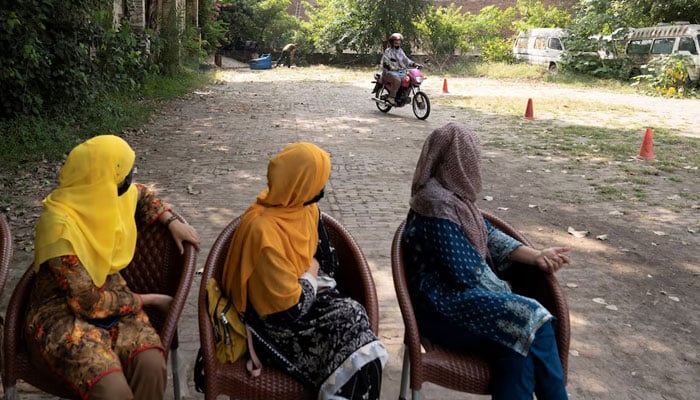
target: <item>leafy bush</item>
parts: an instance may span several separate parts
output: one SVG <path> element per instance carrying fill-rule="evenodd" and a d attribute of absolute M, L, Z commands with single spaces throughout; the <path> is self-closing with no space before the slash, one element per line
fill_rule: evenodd
<path fill-rule="evenodd" d="M 495 38 L 485 43 L 481 49 L 481 56 L 484 61 L 500 63 L 509 63 L 513 62 L 512 40 L 507 39 Z"/>
<path fill-rule="evenodd" d="M 694 87 L 696 83 L 691 82 L 688 73 L 688 67 L 692 61 L 686 56 L 678 54 L 671 54 L 652 59 L 646 66 L 646 74 L 635 77 L 637 84 L 641 84 L 649 88 L 652 94 L 660 95 L 666 97 L 685 97 L 695 95 Z"/>
<path fill-rule="evenodd" d="M 6 0 L 0 10 L 0 91 L 3 95 L 0 105 L 0 118 L 57 111 L 67 112 L 77 107 L 91 103 L 94 99 L 109 90 L 124 86 L 131 87 L 138 86 L 145 76 L 146 62 L 130 29 L 125 25 L 121 31 L 111 30 L 111 3 L 100 0 L 65 1 L 55 0 Z"/>

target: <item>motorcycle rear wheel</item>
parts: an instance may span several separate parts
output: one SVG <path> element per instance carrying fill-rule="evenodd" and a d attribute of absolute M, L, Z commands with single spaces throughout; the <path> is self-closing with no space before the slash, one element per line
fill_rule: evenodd
<path fill-rule="evenodd" d="M 425 93 L 421 92 L 417 92 L 414 96 L 412 103 L 413 112 L 416 117 L 421 120 L 427 119 L 430 113 L 431 108 L 429 98 Z"/>
<path fill-rule="evenodd" d="M 386 113 L 393 107 L 385 102 L 375 102 L 375 103 L 377 107 L 381 112 Z M 385 87 L 381 87 L 383 88 L 375 93 L 375 97 L 379 99 L 384 99 L 388 98 L 389 94 L 389 92 Z"/>

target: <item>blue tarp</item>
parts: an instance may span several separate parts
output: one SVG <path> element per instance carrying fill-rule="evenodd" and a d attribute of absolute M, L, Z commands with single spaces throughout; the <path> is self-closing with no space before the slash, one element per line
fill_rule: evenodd
<path fill-rule="evenodd" d="M 269 54 L 262 54 L 261 57 L 254 59 L 249 60 L 248 63 L 250 64 L 250 68 L 253 69 L 271 69 L 272 62 L 271 61 L 271 55 Z"/>

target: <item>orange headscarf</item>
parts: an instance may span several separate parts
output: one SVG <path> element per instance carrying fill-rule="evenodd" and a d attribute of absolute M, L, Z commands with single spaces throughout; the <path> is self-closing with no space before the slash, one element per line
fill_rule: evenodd
<path fill-rule="evenodd" d="M 245 312 L 248 299 L 259 315 L 263 316 L 288 309 L 299 301 L 301 290 L 298 279 L 310 266 L 317 247 L 319 210 L 316 204 L 303 205 L 315 197 L 324 187 L 330 175 L 330 155 L 312 143 L 295 143 L 286 147 L 270 160 L 267 173 L 268 189 L 259 194 L 255 203 L 245 212 L 235 233 L 228 253 L 222 281 L 222 287 L 239 312 Z"/>
<path fill-rule="evenodd" d="M 115 273 L 127 266 L 133 257 L 137 234 L 134 218 L 139 193 L 133 184 L 122 196 L 118 196 L 117 187 L 128 175 L 134 164 L 135 154 L 126 141 L 116 136 L 102 135 L 92 138 L 75 147 L 70 153 L 60 171 L 59 186 L 43 200 L 44 208 L 36 227 L 34 268 L 38 271 L 41 264 L 49 259 L 64 255 L 76 255 L 97 286 L 101 287 L 109 274 Z"/>

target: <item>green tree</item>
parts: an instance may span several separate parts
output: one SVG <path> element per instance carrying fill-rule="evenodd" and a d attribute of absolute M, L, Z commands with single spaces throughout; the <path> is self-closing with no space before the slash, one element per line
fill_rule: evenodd
<path fill-rule="evenodd" d="M 331 50 L 339 52 L 348 49 L 360 52 L 369 52 L 383 49 L 390 34 L 394 32 L 400 32 L 405 36 L 404 47 L 406 47 L 418 37 L 418 29 L 414 22 L 419 20 L 429 11 L 433 0 L 319 0 L 315 9 L 310 12 L 316 46 L 321 50 Z"/>
<path fill-rule="evenodd" d="M 451 4 L 448 8 L 442 7 L 431 9 L 416 25 L 419 32 L 419 41 L 421 49 L 427 52 L 438 65 L 443 66 L 455 52 L 457 50 L 464 51 L 468 51 L 468 45 L 465 39 L 466 27 L 466 19 L 460 7 Z"/>
<path fill-rule="evenodd" d="M 515 21 L 515 26 L 517 30 L 522 31 L 532 28 L 565 28 L 571 23 L 571 15 L 564 9 L 558 8 L 554 6 L 545 6 L 541 0 L 518 0 L 515 8 L 520 16 L 519 20 Z"/>
<path fill-rule="evenodd" d="M 228 0 L 222 2 L 220 18 L 228 27 L 227 33 L 230 40 L 234 42 L 241 40 L 253 40 L 269 48 L 279 47 L 292 40 L 300 27 L 300 20 L 288 14 L 287 10 L 290 4 L 290 0 Z"/>
<path fill-rule="evenodd" d="M 512 32 L 512 27 L 516 18 L 517 14 L 514 8 L 510 7 L 505 9 L 501 9 L 495 6 L 489 6 L 482 8 L 479 14 L 466 14 L 465 37 L 468 42 L 470 50 L 480 50 L 489 43 L 498 40 L 503 40 L 511 36 Z"/>

